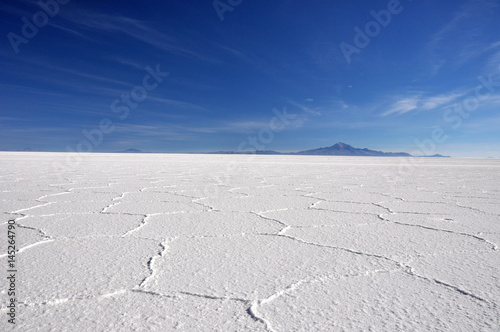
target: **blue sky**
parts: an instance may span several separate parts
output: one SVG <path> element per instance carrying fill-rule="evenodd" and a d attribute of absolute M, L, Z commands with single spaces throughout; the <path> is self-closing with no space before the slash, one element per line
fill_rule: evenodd
<path fill-rule="evenodd" d="M 0 52 L 0 150 L 17 150 L 27 147 L 47 151 L 88 150 L 102 152 L 133 148 L 157 152 L 195 152 L 238 149 L 243 142 L 253 142 L 260 148 L 282 151 L 295 151 L 332 145 L 339 141 L 358 147 L 423 154 L 430 151 L 460 157 L 500 157 L 500 0 L 459 1 L 394 0 L 386 1 L 217 1 L 131 1 L 109 2 L 66 0 L 41 0 L 52 4 L 44 11 L 36 1 L 3 1 L 0 6 L 2 45 Z M 277 129 L 269 123 L 285 110 L 289 120 Z"/>

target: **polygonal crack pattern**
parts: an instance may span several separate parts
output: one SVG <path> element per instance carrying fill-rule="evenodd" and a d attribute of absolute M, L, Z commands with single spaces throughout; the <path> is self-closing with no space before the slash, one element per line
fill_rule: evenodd
<path fill-rule="evenodd" d="M 499 277 L 500 203 L 500 162 L 494 160 L 426 159 L 413 168 L 411 176 L 403 177 L 398 172 L 402 161 L 398 158 L 180 155 L 123 155 L 103 154 L 87 155 L 60 174 L 53 166 L 68 161 L 67 154 L 49 153 L 1 153 L 0 177 L 1 227 L 7 235 L 7 220 L 15 220 L 17 225 L 17 254 L 19 262 L 19 331 L 71 330 L 86 331 L 108 330 L 201 331 L 344 331 L 371 330 L 439 331 L 499 331 L 500 281 Z M 7 243 L 0 241 L 0 257 L 6 259 Z M 7 313 L 6 301 L 1 301 L 0 312 Z M 1 319 L 0 329 L 5 330 L 6 319 Z"/>

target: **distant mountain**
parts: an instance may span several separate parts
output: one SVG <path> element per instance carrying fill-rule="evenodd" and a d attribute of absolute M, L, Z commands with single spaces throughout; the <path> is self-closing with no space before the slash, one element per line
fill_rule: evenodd
<path fill-rule="evenodd" d="M 41 150 L 34 149 L 30 147 L 26 147 L 22 149 L 4 149 L 0 148 L 0 151 L 13 152 L 44 152 Z"/>
<path fill-rule="evenodd" d="M 440 154 L 436 154 L 432 155 L 428 155 L 420 156 L 418 157 L 422 157 L 435 158 L 433 157 L 440 158 L 452 158 L 449 156 L 444 156 Z"/>
<path fill-rule="evenodd" d="M 285 153 L 269 150 L 239 151 L 227 151 L 209 152 L 209 154 L 247 154 L 270 155 L 318 155 L 341 156 L 364 156 L 387 157 L 411 157 L 411 154 L 404 152 L 385 152 L 367 149 L 367 148 L 359 149 L 345 143 L 339 142 L 332 146 L 296 152 Z M 417 156 L 420 157 L 434 157 L 449 158 L 449 156 L 445 156 L 438 154 L 425 156 Z"/>
<path fill-rule="evenodd" d="M 314 155 L 337 156 L 364 156 L 387 157 L 411 157 L 434 158 L 449 158 L 451 157 L 438 154 L 431 155 L 413 156 L 411 154 L 404 152 L 385 152 L 367 149 L 367 148 L 360 149 L 345 143 L 339 142 L 329 147 L 325 147 L 297 152 L 281 152 L 270 150 L 237 151 L 198 152 L 198 153 L 205 154 L 222 154 L 245 155 L 255 154 L 256 155 Z M 129 149 L 120 151 L 115 151 L 115 153 L 151 153 L 130 147 Z M 0 150 L 1 151 L 39 151 L 28 147 L 21 150 Z"/>
<path fill-rule="evenodd" d="M 286 154 L 280 152 L 269 150 L 255 150 L 253 151 L 224 151 L 212 152 L 208 152 L 208 154 L 249 154 L 268 155 L 275 155 Z"/>
<path fill-rule="evenodd" d="M 116 152 L 118 153 L 147 153 L 141 150 L 131 148 L 126 150 L 120 151 Z"/>
<path fill-rule="evenodd" d="M 309 150 L 301 151 L 295 154 L 302 155 L 324 155 L 347 156 L 379 156 L 402 157 L 407 157 L 412 155 L 404 152 L 385 152 L 372 150 L 364 148 L 364 149 L 355 148 L 347 144 L 339 142 L 332 146 L 328 147 Z"/>

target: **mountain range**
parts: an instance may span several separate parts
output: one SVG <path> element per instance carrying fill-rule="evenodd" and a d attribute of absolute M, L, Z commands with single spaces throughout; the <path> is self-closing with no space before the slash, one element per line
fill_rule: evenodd
<path fill-rule="evenodd" d="M 295 152 L 281 152 L 270 150 L 239 151 L 222 151 L 202 153 L 203 154 L 246 154 L 269 155 L 314 155 L 337 156 L 364 156 L 387 157 L 412 157 L 411 154 L 404 152 L 385 152 L 367 149 L 368 148 L 357 148 L 345 143 L 339 142 L 329 147 L 325 147 Z M 131 148 L 130 149 L 119 151 L 114 151 L 117 153 L 149 153 L 149 152 Z M 449 158 L 449 156 L 445 156 L 438 154 L 427 156 L 414 156 L 417 157 L 444 157 Z M 22 150 L 17 151 L 39 151 L 29 148 L 25 148 Z"/>
<path fill-rule="evenodd" d="M 365 156 L 388 157 L 411 157 L 411 154 L 404 152 L 385 152 L 367 149 L 368 148 L 356 148 L 350 145 L 340 142 L 328 147 L 326 147 L 296 152 L 285 153 L 269 150 L 241 151 L 226 151 L 210 152 L 210 154 L 248 154 L 271 155 L 317 155 L 340 156 Z M 421 157 L 450 157 L 437 154 L 429 156 L 418 156 Z"/>

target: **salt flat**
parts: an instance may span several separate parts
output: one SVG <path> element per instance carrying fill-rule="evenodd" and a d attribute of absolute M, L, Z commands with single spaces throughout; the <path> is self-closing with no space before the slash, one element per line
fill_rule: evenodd
<path fill-rule="evenodd" d="M 142 154 L 99 154 L 75 155 L 59 153 L 6 153 L 0 153 L 0 174 L 2 285 L 0 330 L 12 329 L 6 318 L 7 220 L 15 219 L 17 224 L 18 300 L 16 331 L 493 331 L 500 332 L 500 160 L 420 158 L 415 165 L 408 167 L 406 159 L 359 157 Z"/>

